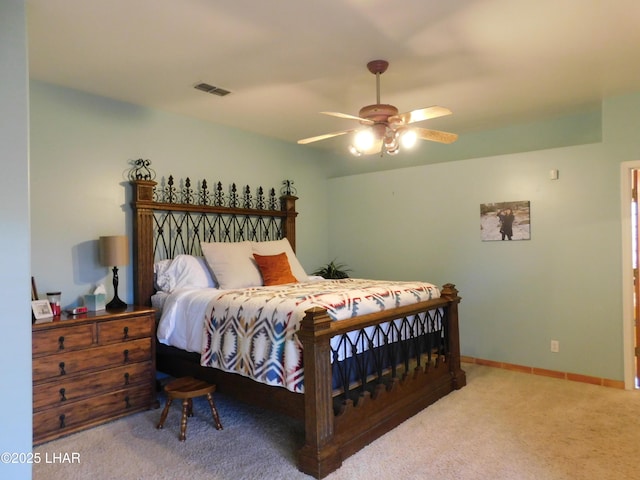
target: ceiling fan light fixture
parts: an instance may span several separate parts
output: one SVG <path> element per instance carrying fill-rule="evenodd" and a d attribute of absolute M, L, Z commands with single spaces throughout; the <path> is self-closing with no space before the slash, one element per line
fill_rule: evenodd
<path fill-rule="evenodd" d="M 392 150 L 397 150 L 399 146 L 398 141 L 398 133 L 390 127 L 387 127 L 384 137 L 384 146 L 387 151 Z"/>
<path fill-rule="evenodd" d="M 395 148 L 391 148 L 387 147 L 386 150 L 386 152 L 387 154 L 392 156 L 397 155 L 400 151 L 399 147 L 397 145 L 393 147 Z"/>
<path fill-rule="evenodd" d="M 363 156 L 362 155 L 362 151 L 358 150 L 352 143 L 350 146 L 349 144 L 349 152 L 353 155 L 357 157 Z"/>
<path fill-rule="evenodd" d="M 403 148 L 409 149 L 415 146 L 417 139 L 417 133 L 412 129 L 406 129 L 400 133 L 400 142 Z"/>
<path fill-rule="evenodd" d="M 320 113 L 344 119 L 357 120 L 365 128 L 344 130 L 337 132 L 306 138 L 298 140 L 298 144 L 305 144 L 355 132 L 352 143 L 349 147 L 349 151 L 356 156 L 378 154 L 382 155 L 386 153 L 392 155 L 399 153 L 400 149 L 411 149 L 419 139 L 428 140 L 448 144 L 455 141 L 459 137 L 455 134 L 422 128 L 410 128 L 408 124 L 448 115 L 452 113 L 449 109 L 435 105 L 430 107 L 422 108 L 399 114 L 397 108 L 393 105 L 380 103 L 380 75 L 385 72 L 388 66 L 388 62 L 384 60 L 373 60 L 366 65 L 371 73 L 376 75 L 376 103 L 362 107 L 359 112 L 358 116 L 336 112 L 325 111 Z"/>
<path fill-rule="evenodd" d="M 372 148 L 375 139 L 372 129 L 368 128 L 357 131 L 354 136 L 354 145 L 357 150 L 361 152 L 367 151 Z"/>

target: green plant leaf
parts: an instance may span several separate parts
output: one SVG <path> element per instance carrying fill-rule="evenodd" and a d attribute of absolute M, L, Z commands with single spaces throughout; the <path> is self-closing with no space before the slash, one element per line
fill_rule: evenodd
<path fill-rule="evenodd" d="M 336 279 L 349 278 L 348 272 L 352 271 L 347 268 L 345 264 L 340 263 L 336 263 L 335 259 L 326 265 L 319 268 L 312 273 L 312 275 L 317 275 L 321 276 L 326 279 Z"/>

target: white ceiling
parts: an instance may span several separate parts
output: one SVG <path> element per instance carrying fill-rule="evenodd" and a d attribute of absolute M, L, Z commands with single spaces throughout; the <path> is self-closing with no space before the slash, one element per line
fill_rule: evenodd
<path fill-rule="evenodd" d="M 320 115 L 320 111 L 337 111 L 356 115 L 362 106 L 375 103 L 375 77 L 365 69 L 367 61 L 384 58 L 390 62 L 389 70 L 381 76 L 381 102 L 394 104 L 401 112 L 438 104 L 452 109 L 454 115 L 422 122 L 420 126 L 459 133 L 496 128 L 500 126 L 569 114 L 598 105 L 604 96 L 640 90 L 640 0 L 144 0 L 27 0 L 30 70 L 32 78 L 116 99 L 223 124 L 293 143 L 299 139 L 358 126 L 355 121 Z M 345 153 L 346 137 L 339 137 L 299 148 L 326 148 Z M 212 96 L 192 88 L 201 81 L 232 91 L 227 97 Z"/>

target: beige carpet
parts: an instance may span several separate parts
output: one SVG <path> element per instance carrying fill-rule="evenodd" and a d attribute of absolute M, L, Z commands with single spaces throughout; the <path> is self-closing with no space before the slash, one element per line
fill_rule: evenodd
<path fill-rule="evenodd" d="M 636 455 L 640 453 L 640 392 L 631 392 L 530 375 L 474 365 L 464 365 L 469 385 L 436 403 L 345 461 L 339 470 L 328 476 L 328 480 L 355 480 L 377 478 L 398 480 L 413 479 L 506 479 L 513 480 L 640 479 L 639 462 Z M 302 428 L 291 420 L 232 402 L 218 395 L 217 402 L 225 430 L 215 431 L 206 402 L 194 402 L 195 416 L 189 419 L 186 443 L 178 442 L 180 408 L 174 405 L 162 431 L 154 429 L 161 410 L 147 411 L 37 447 L 43 459 L 60 453 L 77 454 L 80 464 L 44 463 L 33 465 L 34 480 L 113 479 L 195 479 L 200 480 L 309 479 L 295 468 L 294 449 L 302 440 Z"/>

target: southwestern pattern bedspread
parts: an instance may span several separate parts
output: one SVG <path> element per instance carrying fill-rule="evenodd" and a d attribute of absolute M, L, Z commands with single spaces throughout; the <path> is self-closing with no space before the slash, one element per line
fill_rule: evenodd
<path fill-rule="evenodd" d="M 260 287 L 223 291 L 211 302 L 205 322 L 201 364 L 250 377 L 265 384 L 283 387 L 293 392 L 303 392 L 302 345 L 295 335 L 306 310 L 312 307 L 325 308 L 332 320 L 340 320 L 438 298 L 440 294 L 439 288 L 430 283 L 368 280 L 348 279 L 290 284 L 272 287 Z"/>

